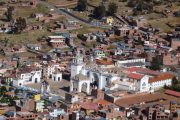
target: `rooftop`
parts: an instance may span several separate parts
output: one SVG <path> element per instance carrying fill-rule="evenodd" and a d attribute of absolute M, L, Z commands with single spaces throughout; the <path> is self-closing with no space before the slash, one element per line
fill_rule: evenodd
<path fill-rule="evenodd" d="M 98 105 L 94 103 L 82 103 L 81 106 L 81 108 L 88 110 L 97 110 L 98 109 Z"/>
<path fill-rule="evenodd" d="M 101 100 L 97 100 L 95 103 L 103 105 L 108 105 L 113 104 L 105 100 L 101 99 L 100 99 Z"/>
<path fill-rule="evenodd" d="M 96 59 L 96 63 L 100 65 L 113 65 L 112 61 L 103 59 L 104 60 Z"/>
<path fill-rule="evenodd" d="M 172 102 L 172 100 L 175 101 L 180 102 L 180 99 L 177 97 L 172 96 L 162 93 L 155 93 L 153 94 L 138 94 L 127 98 L 123 98 L 116 101 L 115 104 L 119 106 L 125 107 L 132 106 L 136 104 L 142 105 L 154 103 L 161 104 L 169 104 L 171 100 Z"/>
<path fill-rule="evenodd" d="M 180 97 L 180 92 L 175 91 L 171 90 L 166 90 L 165 93 L 166 94 L 178 97 Z"/>
<path fill-rule="evenodd" d="M 129 73 L 127 77 L 138 80 L 143 79 L 141 78 L 145 75 L 134 73 L 130 73 L 130 75 Z"/>
<path fill-rule="evenodd" d="M 149 79 L 149 83 L 151 83 L 164 80 L 171 79 L 176 76 L 172 75 L 174 74 L 167 73 L 163 73 L 159 75 L 151 78 Z"/>
<path fill-rule="evenodd" d="M 126 71 L 129 72 L 134 72 L 138 73 L 145 74 L 153 76 L 156 76 L 160 74 L 160 72 L 158 71 L 154 71 L 146 68 L 138 67 L 129 67 L 131 68 L 127 68 Z"/>

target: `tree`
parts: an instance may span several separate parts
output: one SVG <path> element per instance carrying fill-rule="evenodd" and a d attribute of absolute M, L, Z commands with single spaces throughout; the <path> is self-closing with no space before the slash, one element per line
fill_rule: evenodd
<path fill-rule="evenodd" d="M 77 7 L 78 11 L 85 11 L 87 7 L 87 0 L 78 0 Z"/>
<path fill-rule="evenodd" d="M 13 20 L 12 13 L 14 9 L 15 8 L 11 6 L 9 7 L 8 8 L 6 14 L 7 20 L 9 21 Z"/>
<path fill-rule="evenodd" d="M 113 16 L 114 16 L 114 15 L 117 11 L 118 7 L 115 3 L 110 3 L 108 7 L 108 15 Z"/>
<path fill-rule="evenodd" d="M 99 18 L 100 19 L 106 15 L 106 10 L 104 5 L 101 5 L 95 8 L 93 13 L 95 17 L 95 18 Z"/>
<path fill-rule="evenodd" d="M 7 90 L 5 86 L 2 86 L 0 89 L 0 95 L 3 95 L 6 91 L 7 93 Z"/>
<path fill-rule="evenodd" d="M 20 18 L 16 19 L 16 24 L 15 22 L 16 29 L 16 33 L 18 33 L 22 31 L 22 30 L 26 28 L 26 22 L 25 18 L 18 17 Z"/>
<path fill-rule="evenodd" d="M 179 82 L 175 76 L 172 80 L 172 85 L 178 85 L 180 82 L 180 80 Z"/>
<path fill-rule="evenodd" d="M 155 70 L 160 70 L 161 66 L 160 67 L 161 64 L 160 59 L 157 57 L 153 57 L 151 64 L 151 65 L 150 69 Z"/>
<path fill-rule="evenodd" d="M 136 10 L 139 11 L 147 10 L 148 12 L 152 12 L 153 8 L 153 5 L 152 4 L 141 1 L 141 2 L 138 3 L 136 7 Z"/>
<path fill-rule="evenodd" d="M 128 7 L 135 7 L 137 3 L 136 0 L 129 0 L 127 4 Z"/>
<path fill-rule="evenodd" d="M 82 34 L 78 34 L 77 37 L 82 40 L 86 39 L 84 38 L 86 37 Z"/>

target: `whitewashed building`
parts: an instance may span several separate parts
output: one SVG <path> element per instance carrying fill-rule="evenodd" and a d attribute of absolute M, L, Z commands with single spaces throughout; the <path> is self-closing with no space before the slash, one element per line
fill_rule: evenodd
<path fill-rule="evenodd" d="M 13 84 L 14 86 L 18 86 L 34 83 L 39 83 L 41 80 L 42 74 L 42 70 L 39 68 L 25 67 L 26 68 L 19 69 L 16 74 L 17 74 L 17 76 L 14 80 L 13 78 Z"/>
<path fill-rule="evenodd" d="M 87 90 L 83 92 L 89 93 L 89 85 L 90 83 L 90 87 L 100 89 L 110 90 L 114 89 L 118 89 L 130 91 L 130 90 L 134 91 L 138 93 L 143 92 L 153 92 L 157 89 L 161 88 L 165 85 L 171 85 L 172 79 L 174 75 L 167 73 L 163 73 L 147 69 L 148 68 L 140 67 L 127 67 L 123 66 L 123 67 L 108 61 L 100 60 L 94 60 L 92 56 L 86 64 L 83 60 L 83 56 L 78 53 L 73 59 L 71 66 L 71 91 L 77 90 L 75 91 L 80 92 L 82 92 L 82 84 L 85 83 L 87 87 L 88 90 Z M 137 59 L 135 60 L 128 60 L 124 63 L 130 62 L 140 62 L 145 63 L 145 59 Z M 84 78 L 82 79 L 79 78 Z"/>

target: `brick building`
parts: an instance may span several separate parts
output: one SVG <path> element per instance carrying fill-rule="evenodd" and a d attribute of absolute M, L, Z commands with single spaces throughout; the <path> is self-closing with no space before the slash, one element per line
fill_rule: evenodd
<path fill-rule="evenodd" d="M 66 40 L 67 39 L 63 36 L 49 36 L 48 39 L 51 46 L 55 48 L 62 48 L 67 47 Z"/>
<path fill-rule="evenodd" d="M 179 64 L 180 60 L 180 53 L 165 53 L 163 56 L 163 62 L 162 60 L 163 64 L 164 65 L 175 65 Z"/>
<path fill-rule="evenodd" d="M 175 38 L 171 40 L 171 48 L 174 50 L 180 49 L 180 39 L 176 38 Z"/>
<path fill-rule="evenodd" d="M 165 110 L 164 106 L 156 105 L 155 106 L 149 107 L 147 109 L 148 116 L 148 120 L 169 120 L 169 114 L 165 112 Z"/>
<path fill-rule="evenodd" d="M 180 110 L 180 103 L 179 103 L 175 101 L 171 101 L 170 104 L 170 111 L 172 115 L 178 111 L 176 110 Z"/>

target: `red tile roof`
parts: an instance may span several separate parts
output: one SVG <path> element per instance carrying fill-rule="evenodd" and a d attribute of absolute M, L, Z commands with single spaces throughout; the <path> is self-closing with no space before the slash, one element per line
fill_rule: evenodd
<path fill-rule="evenodd" d="M 167 73 L 163 73 L 155 77 L 153 77 L 149 79 L 149 83 L 151 83 L 164 80 L 171 79 L 176 76 L 172 75 L 174 74 Z"/>
<path fill-rule="evenodd" d="M 97 110 L 98 109 L 98 105 L 94 103 L 82 103 L 81 106 L 81 108 L 88 110 Z"/>
<path fill-rule="evenodd" d="M 166 90 L 165 93 L 166 94 L 178 97 L 180 97 L 180 92 L 175 91 L 171 90 Z"/>
<path fill-rule="evenodd" d="M 130 73 L 130 75 L 129 73 L 127 77 L 130 78 L 138 80 L 141 80 L 144 75 L 135 73 Z"/>
<path fill-rule="evenodd" d="M 154 71 L 146 68 L 136 67 L 130 67 L 132 68 L 127 68 L 126 71 L 129 72 L 134 72 L 144 74 L 155 76 L 159 75 L 161 73 L 158 71 Z"/>
<path fill-rule="evenodd" d="M 105 100 L 101 99 L 96 101 L 97 104 L 106 105 L 113 104 Z"/>
<path fill-rule="evenodd" d="M 96 59 L 96 63 L 100 65 L 113 65 L 112 61 L 108 60 L 102 60 Z"/>
<path fill-rule="evenodd" d="M 138 67 L 132 67 L 125 69 L 129 72 L 133 72 L 142 70 L 142 68 Z"/>

